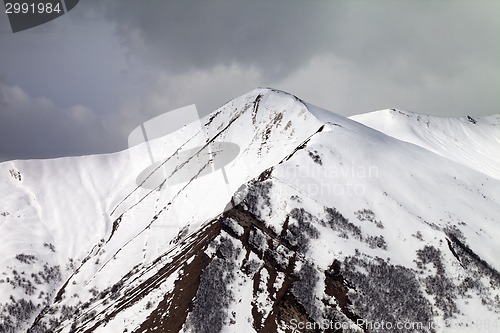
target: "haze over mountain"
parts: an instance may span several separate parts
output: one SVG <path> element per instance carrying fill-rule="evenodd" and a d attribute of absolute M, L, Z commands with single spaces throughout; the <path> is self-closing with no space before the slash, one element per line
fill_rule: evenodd
<path fill-rule="evenodd" d="M 286 93 L 268 88 L 254 90 L 229 102 L 197 123 L 192 123 L 171 134 L 115 154 L 0 163 L 0 332 L 275 332 L 314 331 L 337 332 L 451 332 L 468 331 L 497 332 L 500 324 L 500 201 L 500 130 L 500 115 L 477 119 L 474 115 L 458 119 L 427 116 L 399 110 L 385 110 L 347 118 L 316 107 Z M 234 159 L 217 165 L 228 143 L 239 147 Z M 151 168 L 150 151 L 162 158 Z"/>

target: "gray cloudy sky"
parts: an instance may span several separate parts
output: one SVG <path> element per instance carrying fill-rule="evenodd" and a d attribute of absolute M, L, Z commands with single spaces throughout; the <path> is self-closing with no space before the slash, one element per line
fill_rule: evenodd
<path fill-rule="evenodd" d="M 142 122 L 170 110 L 194 103 L 201 114 L 207 114 L 227 101 L 260 86 L 270 86 L 290 92 L 309 102 L 344 115 L 348 115 L 395 107 L 415 112 L 448 116 L 499 114 L 500 72 L 500 1 L 359 1 L 183 1 L 83 0 L 68 14 L 39 27 L 12 34 L 5 13 L 0 13 L 0 161 L 17 158 L 36 158 L 111 152 L 127 148 L 127 134 Z"/>

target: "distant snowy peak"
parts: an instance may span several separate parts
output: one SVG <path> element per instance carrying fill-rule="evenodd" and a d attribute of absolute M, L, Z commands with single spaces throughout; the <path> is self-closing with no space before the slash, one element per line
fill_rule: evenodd
<path fill-rule="evenodd" d="M 456 162 L 460 163 L 493 178 L 500 179 L 500 114 L 479 118 L 470 115 L 458 118 L 441 117 L 414 113 L 396 109 L 386 109 L 359 115 L 351 116 L 351 119 L 384 133 L 397 139 L 415 144 Z"/>

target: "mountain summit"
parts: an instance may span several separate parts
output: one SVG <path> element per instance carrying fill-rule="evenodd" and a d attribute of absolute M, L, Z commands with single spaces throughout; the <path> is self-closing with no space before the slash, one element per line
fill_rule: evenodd
<path fill-rule="evenodd" d="M 272 89 L 257 89 L 225 104 L 197 124 L 190 124 L 169 135 L 115 154 L 32 161 L 13 161 L 0 163 L 0 332 L 418 332 L 449 332 L 466 331 L 498 332 L 500 323 L 500 201 L 499 159 L 490 153 L 500 150 L 498 117 L 452 119 L 417 115 L 396 109 L 345 118 L 307 103 L 290 94 Z M 222 165 L 216 165 L 227 144 L 234 148 Z M 151 167 L 148 155 L 150 150 L 162 157 Z"/>

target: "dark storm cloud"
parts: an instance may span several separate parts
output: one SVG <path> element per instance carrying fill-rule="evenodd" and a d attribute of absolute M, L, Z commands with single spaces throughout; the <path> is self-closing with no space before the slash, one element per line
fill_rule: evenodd
<path fill-rule="evenodd" d="M 262 1 L 187 1 L 85 0 L 68 14 L 45 25 L 17 34 L 10 33 L 5 16 L 0 15 L 0 87 L 4 100 L 0 107 L 0 156 L 28 158 L 96 153 L 127 148 L 127 134 L 142 122 L 167 111 L 194 103 L 203 115 L 228 101 L 258 86 L 269 86 L 288 91 L 310 102 L 344 115 L 349 115 L 392 107 L 443 116 L 484 115 L 498 113 L 498 89 L 500 85 L 500 42 L 500 2 L 496 1 Z"/>
<path fill-rule="evenodd" d="M 459 74 L 464 67 L 485 64 L 496 65 L 499 51 L 496 39 L 500 31 L 498 22 L 499 6 L 495 2 L 467 1 L 317 1 L 313 2 L 283 1 L 154 1 L 148 7 L 141 2 L 129 0 L 115 0 L 103 8 L 106 18 L 117 23 L 117 33 L 134 54 L 173 73 L 179 73 L 193 68 L 206 69 L 216 65 L 236 63 L 244 67 L 254 66 L 261 70 L 263 77 L 277 81 L 297 71 L 314 56 L 327 53 L 350 61 L 370 74 L 384 71 L 384 75 L 393 77 L 399 82 L 407 84 L 417 83 L 427 72 L 436 75 L 453 76 Z"/>
<path fill-rule="evenodd" d="M 317 1 L 313 2 L 285 1 L 224 1 L 154 2 L 150 7 L 134 1 L 114 1 L 105 3 L 101 9 L 107 20 L 116 25 L 116 33 L 133 55 L 141 59 L 152 69 L 173 76 L 189 76 L 191 80 L 185 79 L 181 94 L 184 99 L 171 95 L 171 100 L 178 100 L 177 105 L 197 103 L 202 110 L 211 110 L 226 100 L 257 86 L 272 86 L 286 90 L 317 103 L 324 107 L 347 115 L 391 107 L 406 108 L 415 112 L 452 116 L 469 114 L 486 115 L 498 112 L 497 91 L 500 84 L 499 44 L 496 37 L 500 34 L 500 3 L 492 1 Z M 198 98 L 206 95 L 198 85 L 197 72 L 210 72 L 216 66 L 238 66 L 246 76 L 245 70 L 260 74 L 258 78 L 226 76 L 226 80 L 236 80 L 240 90 L 210 86 L 211 98 Z M 328 67 L 312 68 L 311 63 L 319 64 L 318 59 L 330 59 L 342 64 L 342 68 Z M 173 81 L 162 86 L 167 96 L 170 91 L 180 91 L 179 86 Z M 308 80 L 297 83 L 295 77 L 309 70 Z M 338 86 L 344 84 L 340 90 L 330 89 L 324 85 Z M 214 77 L 214 81 L 220 82 L 224 79 Z"/>
<path fill-rule="evenodd" d="M 328 48 L 328 44 L 320 42 L 324 36 L 330 34 L 329 21 L 323 18 L 334 18 L 336 14 L 333 7 L 324 2 L 316 2 L 313 6 L 308 2 L 258 1 L 155 1 L 148 6 L 136 1 L 114 1 L 104 8 L 105 16 L 116 23 L 118 34 L 134 53 L 155 64 L 165 66 L 170 72 L 179 73 L 193 68 L 207 69 L 219 64 L 231 64 L 236 63 L 242 66 L 256 66 L 267 76 L 277 78 L 300 66 L 314 53 L 320 53 Z"/>

